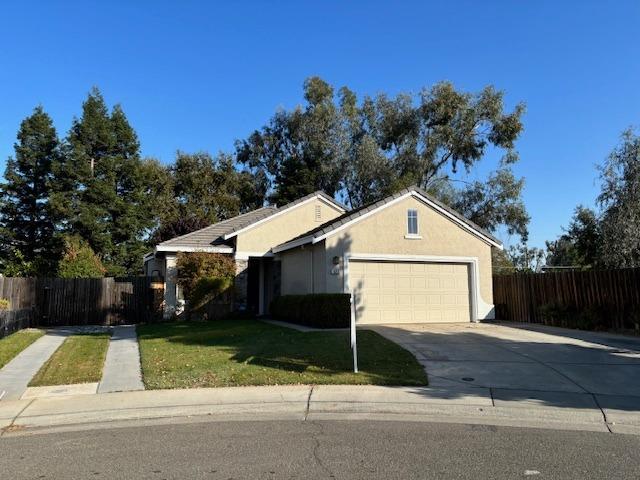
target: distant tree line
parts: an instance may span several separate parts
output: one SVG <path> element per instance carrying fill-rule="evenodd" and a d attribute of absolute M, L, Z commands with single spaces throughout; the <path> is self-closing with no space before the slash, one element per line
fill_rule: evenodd
<path fill-rule="evenodd" d="M 526 240 L 529 218 L 521 197 L 524 181 L 513 174 L 511 167 L 519 159 L 514 145 L 522 130 L 523 104 L 505 112 L 503 93 L 489 86 L 477 93 L 461 92 L 445 81 L 417 94 L 381 95 L 359 98 L 346 87 L 337 90 L 316 76 L 304 83 L 304 104 L 291 110 L 280 110 L 248 137 L 237 141 L 234 153 L 177 153 L 174 163 L 167 165 L 141 155 L 138 138 L 119 104 L 109 109 L 98 89 L 91 90 L 65 137 L 60 139 L 48 114 L 39 106 L 20 124 L 14 154 L 7 162 L 4 182 L 0 189 L 0 273 L 7 275 L 44 275 L 89 276 L 135 274 L 141 271 L 143 255 L 156 243 L 269 203 L 283 204 L 320 189 L 355 207 L 375 201 L 399 189 L 418 184 L 493 233 L 502 228 Z M 458 172 L 469 173 L 490 149 L 504 152 L 500 162 L 484 181 L 465 182 Z"/>
<path fill-rule="evenodd" d="M 547 242 L 547 252 L 546 265 L 552 267 L 572 267 L 580 269 L 640 267 L 640 137 L 630 128 L 623 133 L 619 144 L 599 167 L 601 190 L 596 202 L 598 211 L 578 205 L 568 227 L 562 235 L 554 241 Z"/>

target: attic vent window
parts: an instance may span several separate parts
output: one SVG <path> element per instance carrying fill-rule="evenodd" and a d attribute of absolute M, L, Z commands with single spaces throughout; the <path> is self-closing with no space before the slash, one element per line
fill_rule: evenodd
<path fill-rule="evenodd" d="M 320 222 L 322 217 L 321 216 L 321 207 L 320 205 L 316 205 L 315 208 L 315 220 L 316 222 Z"/>

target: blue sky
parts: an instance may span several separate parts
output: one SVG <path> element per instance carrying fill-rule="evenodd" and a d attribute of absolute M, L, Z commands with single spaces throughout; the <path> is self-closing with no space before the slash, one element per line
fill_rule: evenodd
<path fill-rule="evenodd" d="M 539 246 L 558 235 L 578 203 L 592 205 L 598 190 L 596 166 L 617 144 L 620 132 L 630 125 L 640 125 L 640 2 L 543 1 L 479 2 L 282 1 L 182 2 L 112 0 L 103 2 L 22 1 L 0 7 L 0 169 L 11 152 L 20 121 L 39 103 L 51 114 L 61 135 L 67 131 L 90 87 L 98 86 L 110 104 L 121 103 L 140 138 L 144 155 L 171 162 L 176 150 L 231 151 L 234 141 L 261 126 L 278 107 L 292 107 L 301 102 L 301 84 L 306 77 L 317 74 L 336 86 L 347 85 L 360 94 L 414 92 L 441 80 L 450 80 L 460 89 L 476 91 L 489 83 L 506 92 L 506 105 L 526 102 L 525 130 L 518 144 L 521 160 L 515 172 L 526 178 L 525 201 L 532 218 L 530 244 Z M 467 178 L 482 178 L 496 163 L 492 156 Z"/>

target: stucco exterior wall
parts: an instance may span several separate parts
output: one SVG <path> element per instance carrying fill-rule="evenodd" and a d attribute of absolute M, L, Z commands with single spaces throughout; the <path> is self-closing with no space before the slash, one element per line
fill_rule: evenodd
<path fill-rule="evenodd" d="M 280 257 L 281 263 L 281 295 L 292 295 L 313 293 L 313 249 L 300 247 L 288 251 Z"/>
<path fill-rule="evenodd" d="M 481 298 L 486 304 L 493 304 L 491 253 L 491 246 L 419 200 L 409 197 L 376 213 L 346 229 L 339 232 L 325 240 L 326 246 L 325 268 L 326 276 L 326 291 L 333 293 L 342 292 L 344 283 L 344 268 L 340 269 L 340 275 L 331 275 L 331 260 L 335 255 L 343 259 L 346 252 L 354 254 L 376 254 L 474 257 L 478 259 L 479 279 L 479 287 Z M 407 231 L 407 209 L 414 209 L 418 211 L 418 222 L 420 239 L 405 239 Z"/>
<path fill-rule="evenodd" d="M 338 209 L 316 198 L 308 202 L 295 207 L 245 232 L 237 235 L 236 252 L 256 252 L 263 253 L 267 252 L 272 248 L 314 228 L 321 224 L 339 216 L 342 212 Z M 316 220 L 316 206 L 320 206 L 321 218 Z"/>

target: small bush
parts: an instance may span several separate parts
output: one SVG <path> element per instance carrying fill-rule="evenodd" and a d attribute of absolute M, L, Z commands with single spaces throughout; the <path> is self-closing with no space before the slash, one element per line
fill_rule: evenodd
<path fill-rule="evenodd" d="M 9 300 L 4 298 L 0 298 L 0 311 L 5 311 L 10 309 L 10 302 Z"/>
<path fill-rule="evenodd" d="M 543 319 L 543 323 L 547 325 L 556 326 L 569 327 L 568 323 L 572 322 L 575 318 L 575 310 L 573 307 L 554 302 L 554 303 L 543 304 L 538 309 L 539 316 Z"/>
<path fill-rule="evenodd" d="M 65 238 L 64 254 L 58 265 L 58 276 L 62 278 L 90 278 L 103 277 L 106 271 L 100 259 L 95 253 L 87 242 L 78 236 L 73 236 Z"/>
<path fill-rule="evenodd" d="M 350 294 L 309 294 L 307 295 L 287 295 L 276 298 L 271 305 L 271 316 L 276 319 L 307 326 L 318 328 L 347 328 L 350 324 L 351 313 Z"/>

